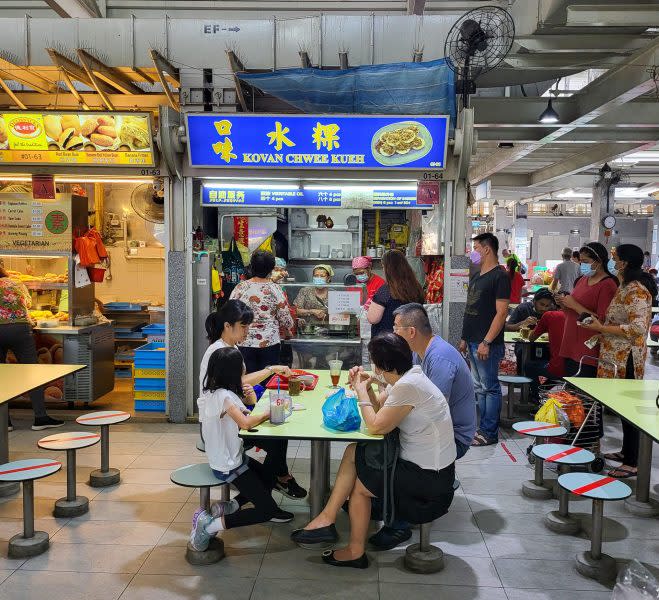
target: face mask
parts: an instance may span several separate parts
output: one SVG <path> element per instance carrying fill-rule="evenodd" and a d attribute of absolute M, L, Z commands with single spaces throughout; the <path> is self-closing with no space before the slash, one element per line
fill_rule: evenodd
<path fill-rule="evenodd" d="M 611 259 L 608 262 L 607 266 L 609 271 L 613 276 L 617 275 L 618 271 L 616 267 L 616 263 L 615 260 Z"/>
<path fill-rule="evenodd" d="M 373 378 L 384 385 L 388 385 L 382 373 L 374 370 L 373 374 Z"/>
<path fill-rule="evenodd" d="M 361 283 L 367 282 L 369 278 L 368 274 L 364 274 L 366 273 L 362 274 L 356 275 L 356 280 Z"/>
<path fill-rule="evenodd" d="M 313 283 L 317 285 L 322 285 L 327 283 L 326 279 L 322 277 L 313 277 Z"/>
<path fill-rule="evenodd" d="M 585 263 L 581 263 L 580 266 L 580 271 L 581 275 L 587 277 L 591 277 L 595 272 L 593 269 L 591 264 Z"/>
<path fill-rule="evenodd" d="M 472 250 L 469 255 L 470 260 L 473 264 L 478 265 L 481 263 L 481 254 L 474 250 Z"/>

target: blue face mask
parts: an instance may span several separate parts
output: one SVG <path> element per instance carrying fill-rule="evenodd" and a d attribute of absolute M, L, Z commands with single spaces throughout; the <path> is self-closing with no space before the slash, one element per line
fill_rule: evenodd
<path fill-rule="evenodd" d="M 469 257 L 473 265 L 478 265 L 481 263 L 482 258 L 479 252 L 473 250 L 469 253 Z"/>
<path fill-rule="evenodd" d="M 580 272 L 582 276 L 587 277 L 591 277 L 595 272 L 593 269 L 591 264 L 581 262 L 580 267 Z"/>
<path fill-rule="evenodd" d="M 326 279 L 323 277 L 313 277 L 313 283 L 317 285 L 323 285 L 327 283 Z"/>
<path fill-rule="evenodd" d="M 609 271 L 613 276 L 617 275 L 618 271 L 616 267 L 616 263 L 614 259 L 609 259 L 607 266 Z"/>
<path fill-rule="evenodd" d="M 356 280 L 361 283 L 363 283 L 367 282 L 369 278 L 368 274 L 365 273 L 363 274 L 356 275 Z"/>

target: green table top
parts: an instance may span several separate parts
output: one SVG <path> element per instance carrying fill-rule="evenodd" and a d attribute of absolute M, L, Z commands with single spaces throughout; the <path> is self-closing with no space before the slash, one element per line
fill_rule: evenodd
<path fill-rule="evenodd" d="M 504 332 L 504 343 L 515 343 L 517 342 L 528 343 L 530 342 L 527 340 L 522 340 L 520 332 Z M 539 344 L 548 344 L 549 340 L 546 334 L 542 334 L 534 343 Z"/>
<path fill-rule="evenodd" d="M 602 379 L 594 378 L 580 378 L 568 377 L 567 381 L 636 426 L 659 443 L 659 410 L 656 404 L 656 398 L 659 391 L 659 381 L 653 380 Z"/>
<path fill-rule="evenodd" d="M 244 437 L 265 437 L 307 440 L 321 440 L 350 442 L 359 441 L 371 441 L 382 440 L 384 436 L 368 435 L 365 431 L 365 426 L 363 422 L 360 430 L 352 432 L 340 432 L 326 428 L 323 423 L 322 407 L 331 384 L 329 370 L 313 370 L 312 372 L 319 376 L 319 380 L 315 389 L 310 391 L 304 391 L 298 396 L 293 397 L 293 402 L 304 406 L 305 410 L 293 411 L 292 415 L 287 418 L 286 422 L 280 425 L 274 425 L 267 421 L 249 431 L 241 431 L 240 435 Z M 347 377 L 347 370 L 342 370 L 340 384 L 346 383 Z M 266 391 L 258 404 L 269 401 L 269 390 Z M 255 410 L 259 410 L 258 405 Z"/>

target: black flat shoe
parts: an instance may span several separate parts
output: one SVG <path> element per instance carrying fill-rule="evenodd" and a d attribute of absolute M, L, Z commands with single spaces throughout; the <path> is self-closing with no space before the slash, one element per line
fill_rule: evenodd
<path fill-rule="evenodd" d="M 298 529 L 292 532 L 291 536 L 291 540 L 300 545 L 308 546 L 307 545 L 335 543 L 339 541 L 339 536 L 334 523 L 328 526 L 312 530 Z"/>
<path fill-rule="evenodd" d="M 346 561 L 341 561 L 334 559 L 334 550 L 329 550 L 323 553 L 322 558 L 323 562 L 330 565 L 340 567 L 348 567 L 360 569 L 365 569 L 369 567 L 369 561 L 365 552 L 360 558 Z"/>

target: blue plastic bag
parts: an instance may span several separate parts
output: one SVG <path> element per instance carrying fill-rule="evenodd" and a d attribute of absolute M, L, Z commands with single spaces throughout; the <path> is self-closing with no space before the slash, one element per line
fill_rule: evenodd
<path fill-rule="evenodd" d="M 331 429 L 339 431 L 355 431 L 359 429 L 361 424 L 361 420 L 355 396 L 346 396 L 345 390 L 342 388 L 327 398 L 322 406 L 323 420 L 325 426 Z"/>

